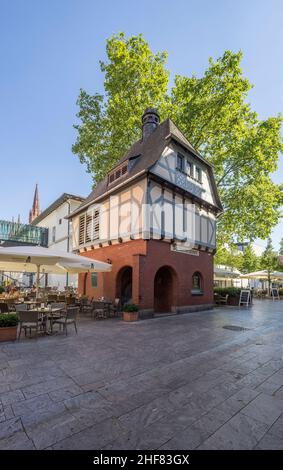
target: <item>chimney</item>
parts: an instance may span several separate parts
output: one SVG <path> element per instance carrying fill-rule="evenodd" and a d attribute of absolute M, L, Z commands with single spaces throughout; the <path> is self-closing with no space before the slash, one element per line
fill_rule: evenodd
<path fill-rule="evenodd" d="M 154 108 L 147 108 L 144 113 L 142 117 L 142 137 L 144 141 L 152 134 L 159 124 L 160 122 L 160 117 L 157 110 Z"/>

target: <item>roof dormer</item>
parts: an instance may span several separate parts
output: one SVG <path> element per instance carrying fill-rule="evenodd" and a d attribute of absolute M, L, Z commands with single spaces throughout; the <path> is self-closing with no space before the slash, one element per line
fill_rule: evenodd
<path fill-rule="evenodd" d="M 128 162 L 126 162 L 121 165 L 117 167 L 108 174 L 108 185 L 110 185 L 127 174 L 128 170 Z"/>

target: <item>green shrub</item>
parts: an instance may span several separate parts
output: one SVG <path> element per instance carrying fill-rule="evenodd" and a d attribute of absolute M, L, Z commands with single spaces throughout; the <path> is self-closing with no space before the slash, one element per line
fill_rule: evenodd
<path fill-rule="evenodd" d="M 0 293 L 1 295 L 4 291 L 5 293 L 5 288 L 2 286 L 0 286 Z"/>
<path fill-rule="evenodd" d="M 10 313 L 12 314 L 0 314 L 0 328 L 3 327 L 8 327 L 17 326 L 17 325 L 19 321 L 17 314 L 16 314 Z"/>
<path fill-rule="evenodd" d="M 241 289 L 236 287 L 215 287 L 214 289 L 214 293 L 216 293 L 222 296 L 226 296 L 228 293 L 229 297 L 239 297 Z"/>
<path fill-rule="evenodd" d="M 123 307 L 123 311 L 126 312 L 138 312 L 139 309 L 137 305 L 136 304 L 132 304 L 128 303 L 130 304 L 125 304 Z"/>

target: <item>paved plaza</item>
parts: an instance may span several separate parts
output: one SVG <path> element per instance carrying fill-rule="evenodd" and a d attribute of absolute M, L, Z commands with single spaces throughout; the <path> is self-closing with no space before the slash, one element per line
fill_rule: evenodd
<path fill-rule="evenodd" d="M 15 343 L 1 343 L 0 348 L 0 449 L 262 449 L 283 449 L 283 302 L 256 301 L 252 308 L 218 308 L 212 311 L 174 315 L 130 324 L 117 319 L 96 321 L 80 318 L 78 335 L 72 332 L 66 338 L 63 334 L 35 339 L 24 339 Z"/>

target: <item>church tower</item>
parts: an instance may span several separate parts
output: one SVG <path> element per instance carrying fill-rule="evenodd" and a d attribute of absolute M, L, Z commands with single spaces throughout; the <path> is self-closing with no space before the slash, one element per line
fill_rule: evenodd
<path fill-rule="evenodd" d="M 33 203 L 32 208 L 29 213 L 29 223 L 32 223 L 35 218 L 39 216 L 40 212 L 39 201 L 38 188 L 38 184 L 36 184 L 34 195 Z"/>

